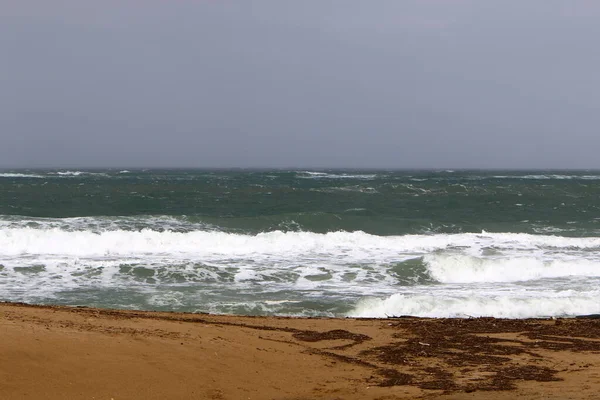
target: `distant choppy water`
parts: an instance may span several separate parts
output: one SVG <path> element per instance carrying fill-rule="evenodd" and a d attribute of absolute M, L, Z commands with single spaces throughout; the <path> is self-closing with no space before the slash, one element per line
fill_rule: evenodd
<path fill-rule="evenodd" d="M 4 171 L 0 171 L 0 300 L 123 308 L 224 313 L 384 317 L 388 315 L 534 317 L 600 313 L 600 172 L 330 171 L 117 171 Z"/>

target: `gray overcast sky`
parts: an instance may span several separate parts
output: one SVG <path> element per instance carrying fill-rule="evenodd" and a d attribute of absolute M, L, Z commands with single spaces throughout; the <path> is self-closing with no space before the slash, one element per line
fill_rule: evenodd
<path fill-rule="evenodd" d="M 594 0 L 264 0 L 3 0 L 0 9 L 0 167 L 100 167 L 295 167 L 476 168 L 600 168 L 600 1 Z"/>

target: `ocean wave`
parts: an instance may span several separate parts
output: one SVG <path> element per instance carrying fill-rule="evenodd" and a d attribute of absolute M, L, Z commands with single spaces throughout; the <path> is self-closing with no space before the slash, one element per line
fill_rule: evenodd
<path fill-rule="evenodd" d="M 600 303 L 598 299 L 600 291 L 591 291 L 582 293 L 571 291 L 550 293 L 541 293 L 537 292 L 528 296 L 520 295 L 464 295 L 459 294 L 451 295 L 427 295 L 419 294 L 415 295 L 395 294 L 383 299 L 362 299 L 353 310 L 347 314 L 351 317 L 364 317 L 385 318 L 391 316 L 401 316 L 405 315 L 436 318 L 473 317 L 522 318 L 571 316 L 600 313 Z"/>
<path fill-rule="evenodd" d="M 73 256 L 90 257 L 139 254 L 146 255 L 159 254 L 200 256 L 221 255 L 225 257 L 240 256 L 255 257 L 259 255 L 271 256 L 278 255 L 283 258 L 301 254 L 335 257 L 342 256 L 347 259 L 382 259 L 407 250 L 416 246 L 406 241 L 370 235 L 363 232 L 335 232 L 324 234 L 305 232 L 288 232 L 276 231 L 254 235 L 207 231 L 180 232 L 145 229 L 138 231 L 112 230 L 98 232 L 82 231 L 69 231 L 57 228 L 47 229 L 21 228 L 6 228 L 0 230 L 0 255 L 39 254 L 61 254 Z"/>
<path fill-rule="evenodd" d="M 500 234 L 477 235 L 473 234 L 384 236 L 371 235 L 360 231 L 323 233 L 274 231 L 251 235 L 211 230 L 180 231 L 143 229 L 137 230 L 67 230 L 62 227 L 45 228 L 25 227 L 13 228 L 0 226 L 0 261 L 10 273 L 16 272 L 16 268 L 39 266 L 63 270 L 65 274 L 77 271 L 112 267 L 116 272 L 121 265 L 148 265 L 158 275 L 154 278 L 171 282 L 175 272 L 184 282 L 229 279 L 233 282 L 269 285 L 279 282 L 304 290 L 329 285 L 342 288 L 352 282 L 354 292 L 401 285 L 427 284 L 431 281 L 446 285 L 536 281 L 555 278 L 600 278 L 600 259 L 592 249 L 600 248 L 600 238 L 583 238 L 537 237 L 532 235 Z M 210 268 L 222 268 L 221 274 Z"/>
<path fill-rule="evenodd" d="M 35 173 L 8 172 L 0 173 L 0 178 L 41 178 L 64 178 L 75 177 L 88 176 L 107 177 L 111 176 L 107 173 L 101 172 L 74 171 L 73 171 L 58 171 L 54 172 L 44 172 L 43 174 Z"/>
<path fill-rule="evenodd" d="M 305 179 L 358 179 L 371 180 L 377 178 L 378 174 L 356 174 L 338 173 L 340 174 L 332 173 L 319 172 L 305 171 L 297 172 L 297 177 Z"/>
<path fill-rule="evenodd" d="M 51 172 L 47 174 L 51 176 L 53 176 L 51 175 L 62 177 L 69 177 L 90 176 L 96 176 L 107 177 L 110 175 L 109 174 L 102 172 L 77 171 L 58 171 L 56 172 Z"/>
<path fill-rule="evenodd" d="M 361 231 L 320 233 L 274 231 L 255 234 L 230 233 L 216 230 L 175 231 L 150 229 L 128 230 L 119 229 L 71 230 L 76 226 L 91 228 L 94 218 L 68 219 L 67 227 L 55 226 L 60 220 L 42 221 L 45 225 L 10 227 L 10 217 L 2 217 L 0 227 L 0 273 L 3 298 L 21 301 L 46 301 L 72 295 L 76 305 L 90 293 L 115 302 L 112 290 L 124 291 L 119 307 L 134 304 L 138 307 L 156 306 L 168 308 L 196 309 L 198 304 L 222 312 L 304 314 L 325 315 L 332 310 L 340 315 L 356 305 L 348 316 L 383 317 L 387 315 L 414 315 L 432 317 L 487 316 L 523 318 L 598 313 L 600 308 L 598 285 L 600 281 L 600 259 L 596 251 L 600 246 L 600 238 L 575 238 L 507 233 L 409 235 L 401 236 L 376 236 Z M 307 301 L 293 305 L 265 305 L 264 300 L 279 301 L 283 299 Z M 186 287 L 186 295 L 165 295 Z M 249 310 L 241 306 L 247 301 L 254 304 Z M 159 223 L 170 222 L 162 216 Z M 231 308 L 222 306 L 229 301 Z"/>
<path fill-rule="evenodd" d="M 489 249 L 494 249 L 507 255 L 539 252 L 547 250 L 569 252 L 583 250 L 587 251 L 600 249 L 600 237 L 577 238 L 556 236 L 509 233 L 480 233 L 380 236 L 358 231 L 351 232 L 341 231 L 325 233 L 273 231 L 255 234 L 239 234 L 206 229 L 189 231 L 157 230 L 146 226 L 163 224 L 166 229 L 170 224 L 187 223 L 165 217 L 127 220 L 133 229 L 138 222 L 144 228 L 137 230 L 111 229 L 125 221 L 126 217 L 107 218 L 104 225 L 97 226 L 101 220 L 89 217 L 64 219 L 34 219 L 14 221 L 3 219 L 0 223 L 0 254 L 68 254 L 77 255 L 132 254 L 138 253 L 147 254 L 170 253 L 239 255 L 278 254 L 285 258 L 292 254 L 318 254 L 323 256 L 380 261 L 397 261 L 405 259 L 407 255 L 420 255 L 443 250 L 456 251 L 466 255 L 479 255 Z M 460 258 L 460 262 L 471 265 L 474 261 Z M 437 259 L 431 257 L 428 262 L 435 264 Z M 76 230 L 78 226 L 89 230 Z"/>
<path fill-rule="evenodd" d="M 429 254 L 424 257 L 424 263 L 431 277 L 440 283 L 469 283 L 492 282 L 514 282 L 573 276 L 600 277 L 600 260 L 595 261 L 582 259 L 566 260 L 545 260 L 529 257 L 521 257 L 497 259 L 484 258 L 458 254 Z"/>
<path fill-rule="evenodd" d="M 59 171 L 55 173 L 51 173 L 49 174 L 54 174 L 62 176 L 79 176 L 85 174 L 85 172 L 81 171 Z"/>
<path fill-rule="evenodd" d="M 17 173 L 0 173 L 0 178 L 44 178 L 44 176 L 42 175 L 35 174 Z"/>
<path fill-rule="evenodd" d="M 356 185 L 351 185 L 353 186 L 332 187 L 318 188 L 314 188 L 308 189 L 312 192 L 330 193 L 345 192 L 352 192 L 370 194 L 378 194 L 379 192 L 376 188 L 370 187 L 364 187 Z"/>
<path fill-rule="evenodd" d="M 539 180 L 578 180 L 576 179 L 585 180 L 600 180 L 600 175 L 576 175 L 554 174 L 531 174 L 527 175 L 500 175 L 492 176 L 492 178 L 497 179 L 516 179 Z"/>
<path fill-rule="evenodd" d="M 99 233 L 107 231 L 123 230 L 126 231 L 139 231 L 143 229 L 149 229 L 161 232 L 164 231 L 171 231 L 186 232 L 196 230 L 206 230 L 208 231 L 219 230 L 219 228 L 211 224 L 200 221 L 194 221 L 186 217 L 179 217 L 164 215 L 115 216 L 78 217 L 62 218 L 34 217 L 6 215 L 0 215 L 0 236 L 2 229 L 20 229 L 25 228 L 45 231 L 49 231 L 55 229 L 71 232 L 82 232 Z"/>

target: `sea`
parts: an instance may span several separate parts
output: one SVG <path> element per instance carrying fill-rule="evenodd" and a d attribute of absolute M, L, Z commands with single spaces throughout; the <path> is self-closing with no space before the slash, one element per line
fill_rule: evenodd
<path fill-rule="evenodd" d="M 600 313 L 600 171 L 322 170 L 106 170 L 0 170 L 0 301 L 110 308 L 254 315 L 275 315 L 317 317 L 389 317 L 408 316 L 433 317 L 565 317 Z"/>

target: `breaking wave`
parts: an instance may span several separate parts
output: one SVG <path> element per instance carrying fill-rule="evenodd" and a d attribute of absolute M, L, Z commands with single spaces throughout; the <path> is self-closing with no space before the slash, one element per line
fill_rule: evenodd
<path fill-rule="evenodd" d="M 379 175 L 375 174 L 360 174 L 338 173 L 315 172 L 307 171 L 296 172 L 299 178 L 310 179 L 359 179 L 370 180 L 374 179 Z"/>
<path fill-rule="evenodd" d="M 426 255 L 424 259 L 427 269 L 432 278 L 439 282 L 446 283 L 508 282 L 514 282 L 574 276 L 600 277 L 600 260 L 571 259 L 557 260 L 546 260 L 529 257 L 521 257 L 493 259 L 456 254 L 441 254 L 439 255 Z"/>
<path fill-rule="evenodd" d="M 76 300 L 81 290 L 96 290 L 103 299 L 114 299 L 110 291 L 123 289 L 135 295 L 128 294 L 132 307 L 180 307 L 189 310 L 247 312 L 237 308 L 242 299 L 252 305 L 250 313 L 295 313 L 299 315 L 345 315 L 383 318 L 387 315 L 415 315 L 427 317 L 486 316 L 522 318 L 600 313 L 599 291 L 600 277 L 600 238 L 504 233 L 475 233 L 380 236 L 358 231 L 342 231 L 323 233 L 278 230 L 259 233 L 226 232 L 217 227 L 181 217 L 153 216 L 58 218 L 43 218 L 2 216 L 0 220 L 0 271 L 2 292 L 12 300 L 39 301 L 56 297 L 68 300 L 71 292 Z M 160 297 L 168 291 L 172 297 Z"/>
<path fill-rule="evenodd" d="M 383 299 L 367 299 L 360 301 L 356 307 L 347 314 L 352 317 L 365 317 L 384 318 L 392 316 L 413 316 L 437 318 L 472 317 L 521 318 L 586 315 L 600 312 L 599 290 L 586 292 L 566 291 L 554 293 L 542 292 L 533 293 L 528 296 L 522 295 L 486 295 L 482 294 L 472 295 L 426 295 L 422 294 L 414 295 L 395 294 Z"/>

